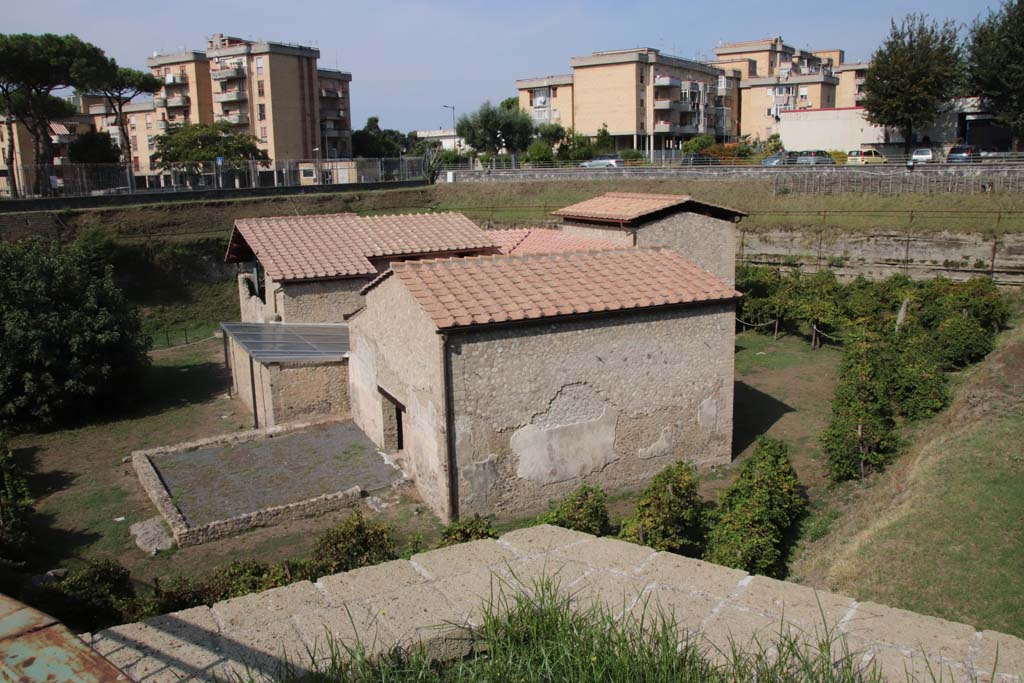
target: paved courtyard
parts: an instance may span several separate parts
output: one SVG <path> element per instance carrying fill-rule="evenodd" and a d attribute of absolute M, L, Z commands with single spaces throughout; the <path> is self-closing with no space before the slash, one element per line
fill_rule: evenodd
<path fill-rule="evenodd" d="M 185 452 L 156 456 L 151 458 L 171 497 L 191 526 L 198 526 L 271 507 L 300 501 L 358 486 L 367 492 L 383 488 L 401 477 L 401 473 L 382 458 L 371 441 L 350 420 L 319 425 L 280 436 L 242 443 L 213 446 Z"/>

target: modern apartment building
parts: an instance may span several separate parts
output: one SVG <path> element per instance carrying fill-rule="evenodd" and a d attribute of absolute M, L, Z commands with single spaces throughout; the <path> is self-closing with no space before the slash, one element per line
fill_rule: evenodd
<path fill-rule="evenodd" d="M 147 65 L 153 74 L 163 81 L 163 88 L 154 96 L 154 105 L 159 119 L 167 124 L 209 123 L 213 121 L 213 97 L 208 57 L 201 51 L 184 51 L 170 54 L 155 54 L 147 60 Z"/>
<path fill-rule="evenodd" d="M 833 73 L 838 79 L 838 84 L 836 88 L 836 107 L 843 108 L 861 106 L 861 100 L 863 96 L 863 86 L 867 68 L 871 65 L 867 62 L 855 62 L 846 64 L 842 63 L 833 67 Z"/>
<path fill-rule="evenodd" d="M 167 121 L 155 105 L 156 99 L 126 103 L 123 109 L 127 122 L 128 143 L 130 146 L 133 171 L 138 175 L 148 175 L 157 171 L 156 161 L 151 158 L 156 151 L 156 138 L 167 129 Z M 115 144 L 123 149 L 125 142 L 122 138 L 115 111 L 107 102 L 89 105 L 89 111 L 95 131 L 108 133 Z"/>
<path fill-rule="evenodd" d="M 740 117 L 740 133 L 762 139 L 779 132 L 780 112 L 790 110 L 833 108 L 837 106 L 837 88 L 839 81 L 832 71 L 844 58 L 843 50 L 806 51 L 787 45 L 780 36 L 763 40 L 723 44 L 715 48 L 716 59 L 714 65 L 720 68 L 738 70 L 742 77 L 739 86 Z"/>
<path fill-rule="evenodd" d="M 349 85 L 352 77 L 350 73 L 336 70 L 318 69 L 317 71 L 320 105 L 319 113 L 320 141 L 317 157 L 330 159 L 351 157 L 352 145 L 350 95 Z"/>
<path fill-rule="evenodd" d="M 556 122 L 583 135 L 594 136 L 605 125 L 616 142 L 616 148 L 657 150 L 678 148 L 684 140 L 707 133 L 725 141 L 735 135 L 734 98 L 738 74 L 705 63 L 667 55 L 652 47 L 594 53 L 571 58 L 572 74 L 517 80 L 520 104 L 537 123 Z"/>

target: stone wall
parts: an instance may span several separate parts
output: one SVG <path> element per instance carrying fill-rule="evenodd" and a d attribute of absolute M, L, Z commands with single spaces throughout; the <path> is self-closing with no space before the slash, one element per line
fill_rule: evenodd
<path fill-rule="evenodd" d="M 459 493 L 459 513 L 510 517 L 541 510 L 585 481 L 612 491 L 642 485 L 668 464 L 684 459 L 706 466 L 730 463 L 731 455 L 734 366 L 734 304 L 634 313 L 583 320 L 470 331 L 449 336 Z"/>
<path fill-rule="evenodd" d="M 402 458 L 405 471 L 415 482 L 420 495 L 436 514 L 444 520 L 450 517 L 449 503 L 443 370 L 441 364 L 441 338 L 431 320 L 396 277 L 390 277 L 367 294 L 367 307 L 350 319 L 350 392 L 352 416 L 355 422 L 374 443 L 385 449 L 385 411 L 394 408 L 381 393 L 382 389 L 405 406 L 403 425 L 404 447 Z"/>
<path fill-rule="evenodd" d="M 262 323 L 266 322 L 267 306 L 259 296 L 252 294 L 250 289 L 253 282 L 253 275 L 248 272 L 242 272 L 237 275 L 237 280 L 240 308 L 240 322 Z"/>
<path fill-rule="evenodd" d="M 637 229 L 637 246 L 666 246 L 676 250 L 714 275 L 730 284 L 735 284 L 736 227 L 734 223 L 691 212 L 679 212 L 645 224 Z"/>
<path fill-rule="evenodd" d="M 827 230 L 789 230 L 778 229 L 767 231 L 740 231 L 737 257 L 742 262 L 756 264 L 778 264 L 802 267 L 812 272 L 818 268 L 830 268 L 846 278 L 861 275 L 875 280 L 896 273 L 903 273 L 919 279 L 941 276 L 961 280 L 980 275 L 992 275 L 998 284 L 1024 286 L 1024 233 L 1009 233 L 997 236 L 982 233 L 948 232 L 919 233 L 888 231 L 853 233 L 839 233 Z"/>
<path fill-rule="evenodd" d="M 633 229 L 610 225 L 605 226 L 572 222 L 568 220 L 556 227 L 566 234 L 578 237 L 609 240 L 621 244 L 625 247 L 634 246 L 635 233 Z"/>
<path fill-rule="evenodd" d="M 280 284 L 280 291 L 275 294 L 278 313 L 286 323 L 337 323 L 344 322 L 346 316 L 350 315 L 363 306 L 363 297 L 359 292 L 370 280 L 366 278 L 347 278 L 308 282 L 286 282 Z"/>
<path fill-rule="evenodd" d="M 477 541 L 414 555 L 410 560 L 399 560 L 267 591 L 111 628 L 85 637 L 87 643 L 138 682 L 232 680 L 258 668 L 272 672 L 284 657 L 300 667 L 309 661 L 308 652 L 325 652 L 328 637 L 340 648 L 360 644 L 372 655 L 391 651 L 392 647 L 421 648 L 436 659 L 455 659 L 472 653 L 474 644 L 466 627 L 480 626 L 483 608 L 498 596 L 526 590 L 540 577 L 550 577 L 580 610 L 598 603 L 615 617 L 662 616 L 674 624 L 680 641 L 694 642 L 712 658 L 735 647 L 769 649 L 784 632 L 810 644 L 828 628 L 843 639 L 854 662 L 866 670 L 877 665 L 887 680 L 987 681 L 1010 683 L 1024 682 L 1024 641 L 1015 637 L 771 579 L 619 541 L 548 526 L 538 526 L 508 533 L 498 540 Z"/>
<path fill-rule="evenodd" d="M 273 363 L 269 367 L 273 410 L 268 424 L 277 424 L 297 420 L 307 420 L 315 416 L 346 415 L 350 414 L 348 363 L 347 359 L 339 361 L 322 363 L 292 362 Z"/>

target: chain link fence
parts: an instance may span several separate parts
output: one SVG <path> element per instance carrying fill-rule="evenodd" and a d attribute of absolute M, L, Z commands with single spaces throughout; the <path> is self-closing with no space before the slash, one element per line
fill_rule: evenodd
<path fill-rule="evenodd" d="M 171 193 L 219 189 L 243 189 L 263 187 L 285 187 L 417 180 L 423 177 L 424 161 L 422 157 L 363 159 L 306 159 L 277 161 L 264 164 L 255 161 L 222 166 L 211 161 L 173 170 L 154 169 L 143 171 L 120 164 L 70 164 L 16 166 L 12 169 L 0 169 L 0 198 L 12 198 L 10 175 L 16 178 L 19 198 L 100 196 L 105 195 Z"/>

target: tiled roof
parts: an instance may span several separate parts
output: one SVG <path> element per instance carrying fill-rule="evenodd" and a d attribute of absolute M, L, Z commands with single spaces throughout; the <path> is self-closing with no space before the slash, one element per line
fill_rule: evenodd
<path fill-rule="evenodd" d="M 443 213 L 366 216 L 344 213 L 336 214 L 241 219 L 236 221 L 226 257 L 227 263 L 249 260 L 254 254 L 272 279 L 286 281 L 375 275 L 377 270 L 369 259 L 408 255 L 478 252 L 491 253 L 497 250 L 495 244 L 488 234 L 460 213 Z"/>
<path fill-rule="evenodd" d="M 616 250 L 538 255 L 485 256 L 399 262 L 362 291 L 367 292 L 388 277 L 397 275 L 440 330 L 483 324 L 539 319 L 566 315 L 647 308 L 666 305 L 730 300 L 740 296 L 734 289 L 673 250 L 665 248 L 629 248 Z"/>
<path fill-rule="evenodd" d="M 608 240 L 568 235 L 557 230 L 536 228 L 521 228 L 523 229 L 493 230 L 487 233 L 497 244 L 502 254 L 536 254 L 594 250 L 621 249 L 625 245 Z"/>
<path fill-rule="evenodd" d="M 711 212 L 729 217 L 746 216 L 743 212 L 702 202 L 686 195 L 615 192 L 610 192 L 552 212 L 565 218 L 628 223 L 653 214 L 676 208 L 689 208 L 701 213 Z"/>

